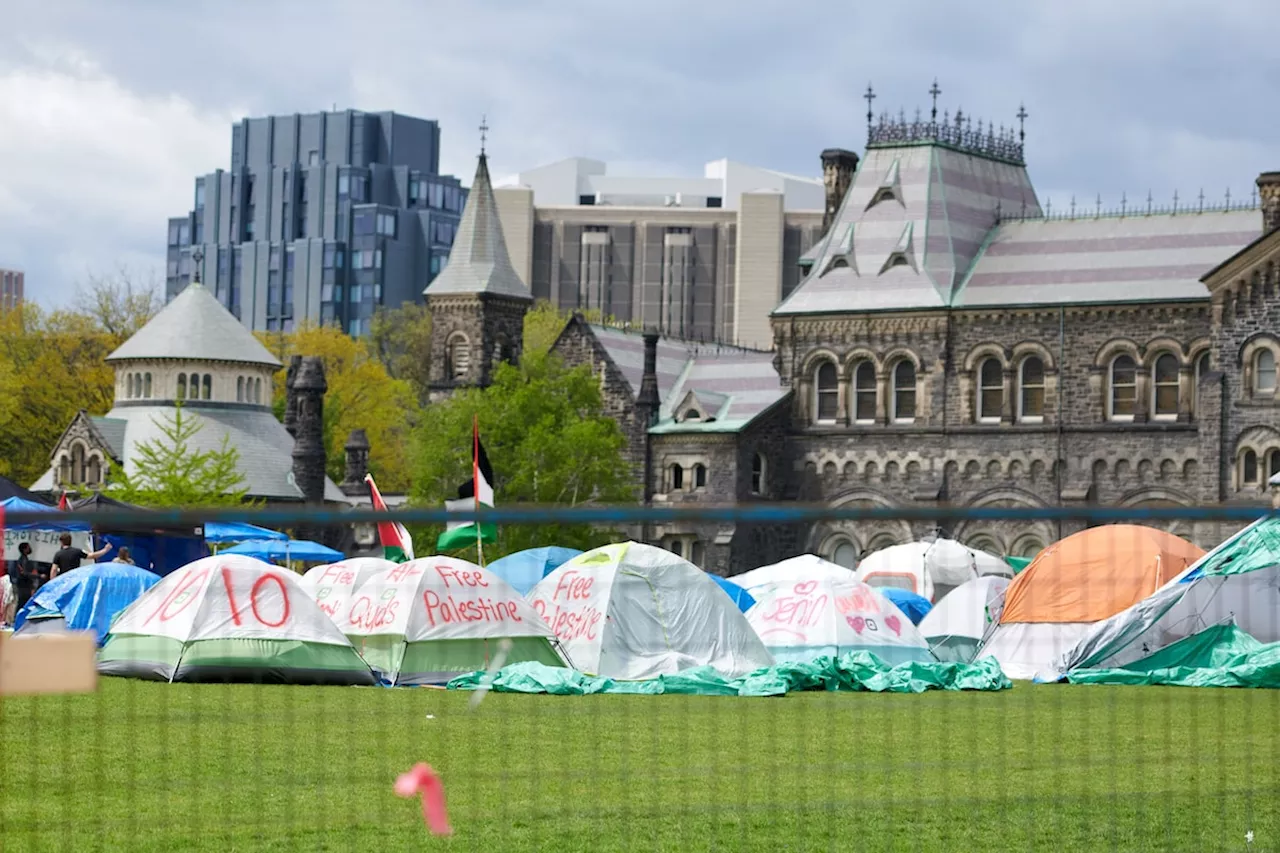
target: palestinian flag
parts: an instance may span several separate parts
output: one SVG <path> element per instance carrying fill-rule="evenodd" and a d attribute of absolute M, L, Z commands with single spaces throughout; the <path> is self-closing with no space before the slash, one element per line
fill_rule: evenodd
<path fill-rule="evenodd" d="M 473 420 L 473 456 L 472 477 L 458 487 L 458 499 L 445 501 L 446 510 L 455 511 L 492 507 L 494 503 L 493 483 L 494 475 L 487 456 L 479 438 L 477 421 Z M 497 533 L 495 524 L 488 522 L 479 525 L 473 521 L 448 522 L 445 532 L 437 540 L 437 551 L 444 552 L 456 550 L 481 542 L 495 542 Z"/>
<path fill-rule="evenodd" d="M 397 522 L 378 522 L 379 538 L 384 549 L 384 558 L 399 563 L 414 559 L 412 539 L 404 526 Z M 365 482 L 369 485 L 372 508 L 378 511 L 389 511 L 371 475 L 366 474 Z"/>

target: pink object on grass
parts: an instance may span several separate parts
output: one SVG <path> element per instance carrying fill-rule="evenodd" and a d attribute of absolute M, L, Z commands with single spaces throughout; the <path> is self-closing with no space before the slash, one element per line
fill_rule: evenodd
<path fill-rule="evenodd" d="M 421 793 L 424 823 L 433 834 L 446 835 L 453 833 L 447 818 L 442 781 L 430 766 L 424 763 L 417 763 L 412 769 L 398 777 L 395 784 L 395 793 L 399 796 L 408 798 Z"/>

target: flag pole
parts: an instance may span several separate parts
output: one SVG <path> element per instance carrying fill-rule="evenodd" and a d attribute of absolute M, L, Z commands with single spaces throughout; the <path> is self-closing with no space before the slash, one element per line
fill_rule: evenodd
<path fill-rule="evenodd" d="M 480 492 L 479 485 L 479 477 L 478 458 L 479 450 L 478 427 L 478 415 L 473 412 L 473 498 L 476 510 L 479 511 L 480 505 L 479 496 Z M 475 524 L 478 563 L 482 569 L 485 565 L 483 550 L 483 531 L 480 518 L 477 517 Z"/>

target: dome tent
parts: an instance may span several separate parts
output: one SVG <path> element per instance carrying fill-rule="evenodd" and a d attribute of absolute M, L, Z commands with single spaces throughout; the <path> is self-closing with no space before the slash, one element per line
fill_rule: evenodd
<path fill-rule="evenodd" d="M 851 577 L 845 578 L 824 577 L 801 581 L 791 585 L 777 584 L 770 586 L 747 615 L 748 622 L 778 661 L 805 663 L 821 657 L 837 657 L 857 651 L 870 652 L 891 666 L 907 662 L 935 662 L 927 643 L 907 616 L 879 592 Z"/>
<path fill-rule="evenodd" d="M 505 659 L 508 663 L 534 661 L 554 666 L 565 666 L 553 633 L 535 611 L 532 605 L 504 580 L 477 565 L 450 557 L 428 557 L 393 565 L 372 575 L 356 590 L 339 624 L 358 651 L 383 680 L 393 685 L 442 684 L 460 674 L 488 668 L 504 640 L 512 642 Z"/>
<path fill-rule="evenodd" d="M 999 576 L 985 576 L 971 580 L 952 591 L 933 608 L 918 625 L 920 631 L 939 660 L 967 662 L 973 660 L 983 637 L 988 629 L 999 618 L 1009 580 Z"/>
<path fill-rule="evenodd" d="M 1013 569 L 997 556 L 968 547 L 950 539 L 938 539 L 931 541 L 919 541 L 888 547 L 868 555 L 859 564 L 856 570 L 857 578 L 874 587 L 898 587 L 919 594 L 935 604 L 951 590 L 979 576 L 990 575 L 1013 576 Z"/>
<path fill-rule="evenodd" d="M 804 554 L 771 564 L 728 578 L 732 582 L 746 590 L 757 599 L 775 585 L 789 586 L 802 581 L 827 579 L 838 580 L 855 579 L 854 571 L 812 554 Z"/>
<path fill-rule="evenodd" d="M 249 557 L 220 555 L 197 560 L 168 575 L 121 613 L 111 628 L 98 660 L 101 674 L 173 681 L 243 681 L 308 684 L 375 684 L 373 674 L 341 632 L 298 585 L 296 574 Z"/>
<path fill-rule="evenodd" d="M 348 559 L 311 568 L 299 579 L 299 584 L 316 603 L 324 613 L 336 622 L 346 617 L 348 607 L 355 593 L 363 583 L 378 572 L 394 567 L 396 563 L 382 558 L 366 557 Z"/>
<path fill-rule="evenodd" d="M 535 609 L 557 633 L 572 666 L 586 674 L 638 681 L 706 665 L 732 678 L 772 664 L 773 659 L 728 594 L 697 566 L 662 548 L 628 541 L 598 548 L 580 555 L 549 574 L 528 595 Z"/>
<path fill-rule="evenodd" d="M 1011 679 L 1030 679 L 1050 666 L 1100 622 L 1145 599 L 1202 557 L 1205 552 L 1193 544 L 1160 529 L 1130 524 L 1114 524 L 1084 529 L 1046 548 L 1009 584 L 999 622 L 989 630 L 977 657 L 994 657 Z"/>
<path fill-rule="evenodd" d="M 52 631 L 94 631 L 101 645 L 114 618 L 161 580 L 160 576 L 148 570 L 124 563 L 97 563 L 63 573 L 42 586 L 16 616 L 15 633 L 23 636 Z"/>
<path fill-rule="evenodd" d="M 486 568 L 509 583 L 522 595 L 526 595 L 541 579 L 564 563 L 582 553 L 580 550 L 553 546 L 526 549 L 513 553 L 492 562 Z"/>

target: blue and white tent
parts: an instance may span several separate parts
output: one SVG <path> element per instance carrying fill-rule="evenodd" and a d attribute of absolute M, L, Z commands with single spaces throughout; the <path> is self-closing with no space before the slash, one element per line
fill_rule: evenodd
<path fill-rule="evenodd" d="M 42 586 L 17 615 L 15 621 L 15 635 L 27 635 L 47 632 L 92 630 L 96 633 L 99 644 L 103 642 L 113 619 L 161 579 L 156 573 L 128 564 L 111 562 L 84 566 L 64 573 Z"/>

